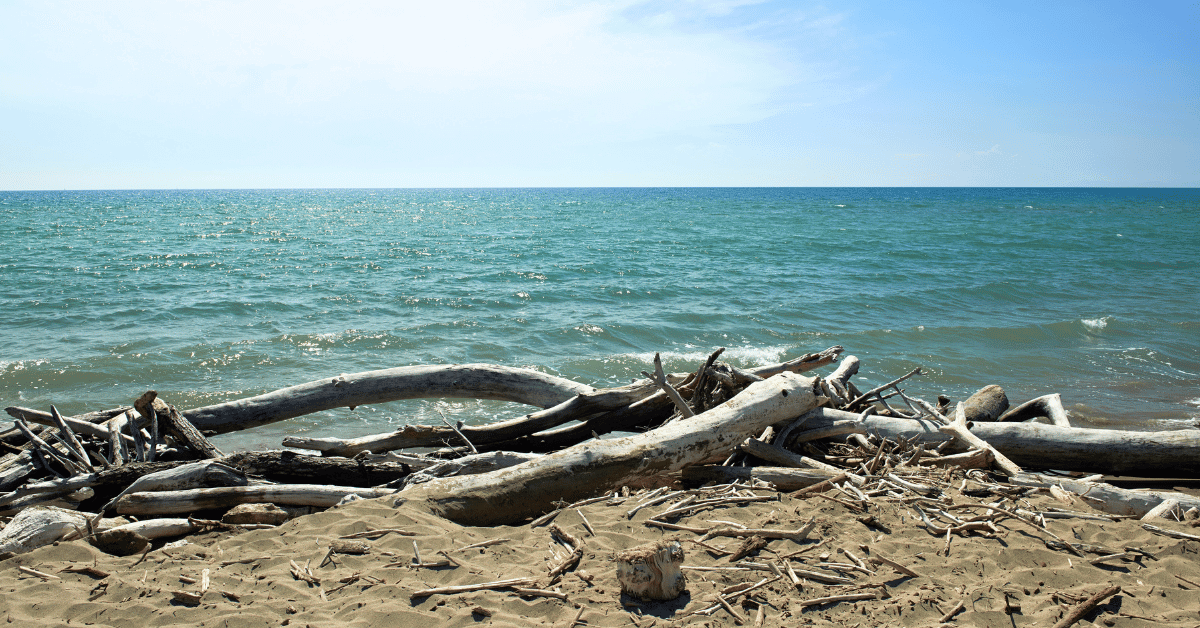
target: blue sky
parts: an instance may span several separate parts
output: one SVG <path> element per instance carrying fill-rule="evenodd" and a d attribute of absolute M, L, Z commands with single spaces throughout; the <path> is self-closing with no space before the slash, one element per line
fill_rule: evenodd
<path fill-rule="evenodd" d="M 729 0 L 660 1 L 226 2 L 6 2 L 0 11 L 0 189 L 596 186 L 1200 186 L 1200 2 L 850 2 L 833 4 Z"/>

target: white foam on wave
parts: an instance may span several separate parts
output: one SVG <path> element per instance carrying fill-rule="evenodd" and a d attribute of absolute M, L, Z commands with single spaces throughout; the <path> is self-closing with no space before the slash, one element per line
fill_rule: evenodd
<path fill-rule="evenodd" d="M 1111 319 L 1111 317 L 1104 317 L 1093 319 L 1081 319 L 1081 323 L 1092 330 L 1100 330 L 1106 327 Z"/>
<path fill-rule="evenodd" d="M 727 348 L 718 359 L 749 366 L 764 366 L 782 362 L 787 348 L 779 346 L 771 347 L 744 346 Z M 703 362 L 711 355 L 711 351 L 666 351 L 660 353 L 663 361 Z M 654 357 L 654 352 L 625 353 L 625 357 L 652 364 Z"/>

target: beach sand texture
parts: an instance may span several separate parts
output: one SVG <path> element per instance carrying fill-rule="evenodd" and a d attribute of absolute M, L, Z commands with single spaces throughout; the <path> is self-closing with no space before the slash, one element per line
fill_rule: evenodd
<path fill-rule="evenodd" d="M 722 607 L 708 616 L 691 613 L 714 606 L 717 595 L 729 586 L 776 577 L 771 571 L 687 571 L 688 588 L 678 600 L 659 603 L 640 602 L 621 595 L 613 559 L 616 552 L 667 537 L 682 540 L 687 567 L 731 567 L 729 559 L 692 542 L 701 535 L 646 526 L 645 520 L 668 505 L 649 506 L 626 518 L 638 494 L 619 504 L 600 502 L 562 511 L 553 521 L 585 544 L 581 562 L 554 587 L 568 598 L 521 597 L 510 589 L 411 597 L 422 589 L 526 577 L 547 588 L 547 574 L 568 552 L 554 545 L 548 526 L 462 527 L 408 505 L 393 507 L 394 497 L 359 501 L 289 521 L 278 528 L 240 532 L 222 531 L 190 536 L 186 545 L 155 549 L 144 556 L 110 557 L 82 541 L 63 542 L 0 562 L 0 621 L 17 626 L 407 626 L 568 626 L 578 616 L 582 626 L 754 625 L 761 609 L 763 625 L 934 626 L 961 601 L 965 607 L 950 620 L 960 626 L 1052 626 L 1074 605 L 1112 584 L 1122 589 L 1076 626 L 1200 626 L 1200 542 L 1153 534 L 1135 520 L 1046 519 L 1049 530 L 1063 539 L 1131 553 L 1133 560 L 1093 566 L 1090 559 L 1046 547 L 1047 534 L 1013 518 L 998 521 L 995 538 L 952 536 L 947 557 L 945 537 L 928 532 L 914 511 L 900 502 L 880 502 L 871 510 L 882 528 L 868 528 L 847 505 L 819 496 L 803 499 L 761 488 L 755 491 L 779 500 L 716 508 L 680 518 L 676 523 L 703 528 L 726 525 L 793 530 L 815 516 L 819 525 L 805 542 L 775 539 L 749 559 L 763 564 L 787 555 L 794 568 L 816 570 L 821 561 L 849 563 L 845 550 L 861 559 L 884 555 L 919 575 L 907 577 L 886 566 L 867 563 L 875 574 L 851 573 L 853 585 L 822 584 L 809 579 L 797 588 L 785 576 L 751 592 L 749 598 L 730 596 L 737 619 Z M 405 530 L 371 540 L 368 554 L 335 554 L 336 562 L 321 563 L 338 537 L 384 528 Z M 883 598 L 804 607 L 801 602 L 829 595 L 878 592 Z M 444 559 L 444 550 L 460 567 L 413 568 L 415 541 L 425 562 Z M 200 593 L 206 569 L 210 585 L 197 605 L 175 600 L 174 591 Z M 1062 504 L 1043 494 L 1021 498 L 1028 507 L 1048 509 Z M 706 541 L 713 548 L 737 549 L 743 540 L 720 536 Z M 1186 524 L 1159 520 L 1156 525 L 1192 534 L 1200 532 Z M 320 585 L 293 576 L 293 563 L 302 570 L 307 566 Z M 499 538 L 505 541 L 477 549 L 451 550 Z M 61 571 L 91 566 L 109 575 Z M 47 580 L 21 570 L 21 566 L 59 577 Z M 954 502 L 976 501 L 951 491 Z M 581 512 L 596 533 L 587 531 Z M 1079 502 L 1071 509 L 1089 511 Z"/>

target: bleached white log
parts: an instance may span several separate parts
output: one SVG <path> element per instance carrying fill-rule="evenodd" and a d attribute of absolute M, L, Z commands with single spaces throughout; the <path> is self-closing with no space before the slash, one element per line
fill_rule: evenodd
<path fill-rule="evenodd" d="M 1023 473 L 1008 479 L 1010 483 L 1025 486 L 1048 487 L 1056 485 L 1080 497 L 1082 501 L 1099 510 L 1111 514 L 1141 518 L 1167 500 L 1173 500 L 1184 509 L 1200 506 L 1200 499 L 1186 494 L 1166 491 L 1149 491 L 1122 489 L 1107 483 L 1083 481 L 1067 478 L 1028 473 Z"/>
<path fill-rule="evenodd" d="M 766 427 L 800 415 L 818 405 L 817 379 L 786 372 L 752 384 L 729 401 L 698 415 L 640 434 L 607 440 L 590 440 L 521 465 L 479 475 L 438 479 L 406 489 L 396 503 L 408 502 L 425 507 L 446 518 L 469 525 L 492 525 L 509 523 L 542 513 L 556 500 L 573 501 L 651 477 L 677 471 L 689 465 L 725 459 L 738 443 L 762 431 Z"/>
<path fill-rule="evenodd" d="M 109 528 L 109 531 L 131 531 L 151 540 L 170 537 L 187 535 L 195 531 L 199 528 L 185 518 L 157 518 L 143 520 Z"/>
<path fill-rule="evenodd" d="M 973 424 L 971 431 L 1024 469 L 1054 469 L 1142 477 L 1186 477 L 1200 474 L 1200 430 L 1141 431 L 1062 427 L 1037 423 L 988 422 Z M 863 428 L 869 433 L 896 440 L 917 438 L 928 445 L 937 445 L 951 437 L 937 431 L 941 424 L 926 420 L 868 416 L 861 418 Z M 816 429 L 846 420 L 860 420 L 860 414 L 819 407 L 807 416 L 805 428 Z M 954 445 L 955 452 L 963 450 Z"/>
<path fill-rule="evenodd" d="M 17 514 L 0 532 L 0 554 L 7 552 L 22 554 L 59 540 L 80 528 L 86 528 L 87 518 L 80 513 L 56 508 L 35 506 L 26 508 Z"/>
<path fill-rule="evenodd" d="M 288 485 L 225 487 L 173 491 L 129 493 L 120 498 L 115 505 L 117 513 L 141 516 L 187 513 L 199 510 L 230 507 L 244 503 L 273 503 L 281 505 L 332 507 L 348 495 L 352 494 L 364 498 L 375 498 L 395 493 L 395 489 L 382 489 L 318 485 L 292 484 Z"/>
<path fill-rule="evenodd" d="M 185 411 L 181 414 L 199 430 L 218 434 L 255 427 L 319 411 L 417 398 L 469 398 L 509 401 L 546 408 L 556 405 L 580 393 L 591 391 L 593 387 L 529 369 L 486 364 L 410 366 L 349 374 L 326 378 L 252 397 Z"/>
<path fill-rule="evenodd" d="M 249 482 L 245 473 L 219 462 L 208 460 L 186 464 L 145 475 L 137 479 L 123 491 L 111 500 L 105 508 L 114 504 L 123 496 L 131 493 L 185 490 L 185 489 L 238 486 L 246 486 Z"/>

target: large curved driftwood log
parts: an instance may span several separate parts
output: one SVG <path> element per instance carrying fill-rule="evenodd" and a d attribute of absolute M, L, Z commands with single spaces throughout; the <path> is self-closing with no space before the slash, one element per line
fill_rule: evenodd
<path fill-rule="evenodd" d="M 1145 477 L 1186 477 L 1200 473 L 1200 430 L 1138 431 L 1063 427 L 1034 423 L 974 423 L 970 431 L 1022 467 L 1028 469 L 1053 469 Z M 895 440 L 919 437 L 923 443 L 937 444 L 951 437 L 938 431 L 941 424 L 934 421 L 868 416 L 861 423 L 865 431 Z M 825 408 L 818 408 L 807 415 L 806 430 L 831 426 L 835 421 L 858 420 L 861 415 Z"/>
<path fill-rule="evenodd" d="M 784 372 L 769 379 L 752 384 L 732 399 L 701 414 L 641 434 L 615 439 L 589 441 L 517 466 L 479 475 L 439 479 L 404 490 L 397 501 L 427 507 L 438 515 L 465 525 L 495 525 L 512 523 L 543 512 L 553 501 L 570 501 L 695 464 L 724 458 L 738 443 L 762 431 L 767 426 L 804 414 L 818 405 L 817 379 Z"/>
<path fill-rule="evenodd" d="M 568 422 L 587 418 L 598 413 L 625 407 L 658 392 L 658 386 L 648 380 L 640 380 L 627 386 L 583 392 L 552 407 L 515 419 L 479 426 L 462 426 L 457 430 L 478 448 L 513 440 L 529 434 L 553 428 Z M 437 425 L 407 425 L 393 432 L 349 439 L 329 438 L 285 437 L 282 444 L 286 447 L 317 450 L 327 455 L 351 457 L 365 451 L 378 453 L 400 449 L 419 447 L 434 447 L 462 440 L 452 427 Z M 684 375 L 673 375 L 673 384 L 683 381 Z"/>
<path fill-rule="evenodd" d="M 546 452 L 576 444 L 597 434 L 632 430 L 638 426 L 645 426 L 666 409 L 663 419 L 669 416 L 671 404 L 655 382 L 643 379 L 626 386 L 583 392 L 553 407 L 512 420 L 480 426 L 462 426 L 461 433 L 482 451 L 491 450 Z M 350 439 L 326 438 L 284 437 L 283 446 L 321 451 L 326 455 L 351 457 L 364 451 L 379 452 L 418 447 L 434 447 L 461 440 L 451 427 L 437 425 L 406 425 L 396 431 Z M 844 349 L 840 345 L 819 352 L 806 354 L 788 362 L 749 369 L 749 376 L 763 378 L 783 372 L 801 373 L 833 363 Z M 678 373 L 665 376 L 672 386 L 679 386 L 690 374 Z M 587 423 L 556 430 L 551 429 L 575 421 Z"/>
<path fill-rule="evenodd" d="M 325 410 L 417 398 L 468 398 L 509 401 L 545 408 L 552 407 L 581 393 L 593 391 L 593 387 L 529 369 L 486 364 L 411 366 L 349 374 L 319 380 L 252 397 L 184 411 L 182 415 L 200 430 L 219 434 L 263 425 Z"/>

